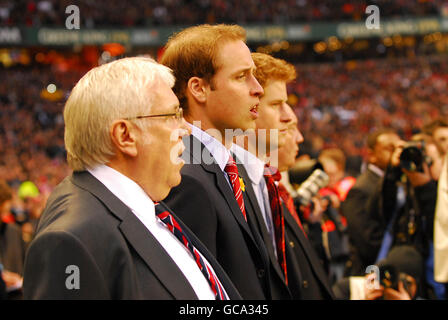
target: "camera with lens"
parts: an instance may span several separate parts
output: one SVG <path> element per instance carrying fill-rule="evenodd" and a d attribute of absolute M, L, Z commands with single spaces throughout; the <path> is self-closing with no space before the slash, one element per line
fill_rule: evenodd
<path fill-rule="evenodd" d="M 380 282 L 381 284 L 384 288 L 391 288 L 397 290 L 398 290 L 399 273 L 398 271 L 394 266 L 390 265 L 383 265 L 379 267 Z"/>
<path fill-rule="evenodd" d="M 312 173 L 300 186 L 297 190 L 297 194 L 296 199 L 302 205 L 306 206 L 310 204 L 312 198 L 318 193 L 320 189 L 328 185 L 329 179 L 328 175 L 324 171 L 320 169 L 315 169 Z"/>
<path fill-rule="evenodd" d="M 431 158 L 426 155 L 425 150 L 425 141 L 412 141 L 406 142 L 400 155 L 400 166 L 405 169 L 409 171 L 420 172 L 424 172 L 423 165 L 426 162 L 430 167 L 432 160 L 431 162 Z"/>

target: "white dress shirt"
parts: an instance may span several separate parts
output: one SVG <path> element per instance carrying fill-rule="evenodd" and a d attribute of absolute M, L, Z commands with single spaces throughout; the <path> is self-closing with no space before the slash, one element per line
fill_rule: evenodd
<path fill-rule="evenodd" d="M 191 127 L 191 134 L 201 142 L 208 150 L 213 157 L 220 168 L 223 172 L 228 161 L 230 154 L 229 150 L 219 141 L 205 131 L 204 131 L 192 124 L 188 123 Z"/>
<path fill-rule="evenodd" d="M 276 249 L 275 232 L 270 205 L 269 196 L 264 176 L 264 171 L 265 163 L 250 152 L 239 146 L 234 143 L 231 147 L 232 152 L 235 154 L 239 161 L 243 162 L 244 167 L 247 173 L 256 196 L 258 203 L 263 215 L 264 221 L 270 234 L 275 254 L 277 254 Z"/>
<path fill-rule="evenodd" d="M 228 174 L 224 171 L 230 156 L 230 152 L 222 143 L 206 132 L 192 124 L 188 123 L 191 128 L 191 134 L 201 142 L 208 150 L 222 171 L 227 181 L 233 194 L 233 188 L 231 183 Z M 203 157 L 202 153 L 200 156 Z"/>
<path fill-rule="evenodd" d="M 208 282 L 201 272 L 192 255 L 189 251 L 167 228 L 159 219 L 155 214 L 155 206 L 153 202 L 141 187 L 135 182 L 119 172 L 105 165 L 102 165 L 88 171 L 97 179 L 131 210 L 157 240 L 176 264 L 188 281 L 199 299 L 204 300 L 214 300 L 215 297 Z M 201 255 L 205 261 L 207 260 Z"/>

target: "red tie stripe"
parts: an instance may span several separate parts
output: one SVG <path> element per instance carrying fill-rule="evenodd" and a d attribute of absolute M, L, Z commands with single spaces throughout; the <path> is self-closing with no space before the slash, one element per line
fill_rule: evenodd
<path fill-rule="evenodd" d="M 277 257 L 280 265 L 284 273 L 286 284 L 288 284 L 287 272 L 286 259 L 285 236 L 285 232 L 284 217 L 281 205 L 278 187 L 276 186 L 275 181 L 279 181 L 281 179 L 281 175 L 277 168 L 266 165 L 265 167 L 264 174 L 265 179 L 269 197 L 272 217 L 274 224 L 275 236 L 275 240 L 277 248 Z"/>
<path fill-rule="evenodd" d="M 240 209 L 246 221 L 247 221 L 246 213 L 245 208 L 240 182 L 238 173 L 238 169 L 236 163 L 231 155 L 230 155 L 227 163 L 224 170 L 228 175 L 231 183 L 234 195 L 238 203 Z"/>
<path fill-rule="evenodd" d="M 301 222 L 295 207 L 293 198 L 292 198 L 290 194 L 282 183 L 279 183 L 278 188 L 280 197 L 286 205 L 289 211 L 295 220 L 296 222 L 302 230 L 305 236 L 307 237 L 307 235 Z"/>
<path fill-rule="evenodd" d="M 164 208 L 162 203 L 156 203 L 155 208 L 156 214 L 161 221 L 165 224 L 169 231 L 171 231 L 182 244 L 190 251 L 194 258 L 196 263 L 209 284 L 215 296 L 216 300 L 228 300 L 227 296 L 223 290 L 222 285 L 213 270 L 211 266 L 209 266 L 208 262 L 204 261 L 198 251 L 194 246 L 187 235 L 166 208 Z"/>

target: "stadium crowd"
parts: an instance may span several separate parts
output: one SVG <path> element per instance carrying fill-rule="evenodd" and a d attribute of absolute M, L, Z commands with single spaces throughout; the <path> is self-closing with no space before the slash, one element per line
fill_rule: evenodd
<path fill-rule="evenodd" d="M 420 130 L 423 125 L 440 116 L 446 116 L 448 112 L 448 95 L 446 88 L 448 81 L 448 62 L 442 57 L 435 56 L 431 58 L 369 60 L 322 64 L 296 65 L 298 76 L 296 81 L 289 86 L 290 102 L 300 119 L 299 127 L 306 140 L 301 147 L 301 154 L 307 153 L 314 159 L 323 148 L 339 146 L 348 157 L 366 157 L 365 136 L 375 128 L 388 127 L 394 129 L 404 140 Z M 0 82 L 0 151 L 2 155 L 0 166 L 0 173 L 11 185 L 18 186 L 21 182 L 29 180 L 54 186 L 66 175 L 62 111 L 64 98 L 70 93 L 71 85 L 81 77 L 83 73 L 75 71 L 56 72 L 49 66 L 35 65 L 31 67 L 18 67 L 2 70 Z M 48 84 L 56 83 L 61 96 L 59 101 L 52 101 L 45 95 Z M 347 168 L 353 172 L 357 168 Z"/>
<path fill-rule="evenodd" d="M 394 129 L 405 141 L 421 129 L 423 125 L 440 116 L 448 116 L 448 95 L 446 89 L 448 81 L 448 64 L 444 57 L 435 57 L 408 58 L 344 62 L 340 63 L 297 65 L 298 75 L 297 81 L 291 86 L 292 97 L 300 122 L 300 128 L 306 140 L 301 150 L 315 158 L 322 148 L 338 146 L 349 157 L 366 157 L 365 136 L 374 129 L 385 127 Z M 346 168 L 355 174 L 357 168 Z"/>
<path fill-rule="evenodd" d="M 316 1 L 312 0 L 283 0 L 279 1 L 257 0 L 233 0 L 229 1 L 217 0 L 162 0 L 140 1 L 132 0 L 124 1 L 118 0 L 108 1 L 106 5 L 101 2 L 86 0 L 76 1 L 38 0 L 21 0 L 19 1 L 0 1 L 0 25 L 11 26 L 56 26 L 63 27 L 65 23 L 65 8 L 70 5 L 75 4 L 79 7 L 81 14 L 81 25 L 88 27 L 101 27 L 113 25 L 132 27 L 153 26 L 190 25 L 200 23 L 236 23 L 240 24 L 263 23 L 295 23 L 317 21 L 331 21 L 352 20 L 359 21 L 365 17 L 365 8 L 372 3 L 380 8 L 382 17 L 388 17 L 424 15 L 440 15 L 448 9 L 444 0 L 396 1 L 379 0 L 375 1 L 335 0 Z"/>

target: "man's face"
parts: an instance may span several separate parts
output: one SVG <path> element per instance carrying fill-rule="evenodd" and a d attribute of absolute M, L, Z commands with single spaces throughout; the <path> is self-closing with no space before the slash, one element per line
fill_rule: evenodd
<path fill-rule="evenodd" d="M 299 144 L 304 141 L 303 137 L 301 133 L 297 127 L 297 121 L 293 121 L 289 126 L 285 139 L 284 145 L 279 149 L 278 154 L 278 162 L 280 171 L 285 171 L 292 167 L 295 164 L 297 155 L 299 151 Z"/>
<path fill-rule="evenodd" d="M 219 68 L 211 81 L 206 87 L 207 93 L 206 109 L 207 117 L 213 127 L 219 131 L 224 135 L 226 129 L 240 129 L 244 131 L 248 129 L 255 129 L 255 120 L 258 116 L 257 108 L 259 103 L 259 97 L 264 91 L 254 76 L 253 73 L 255 66 L 250 51 L 243 41 L 238 40 L 225 43 L 219 48 L 216 60 L 216 64 Z"/>
<path fill-rule="evenodd" d="M 258 145 L 261 145 L 265 147 L 267 151 L 277 149 L 285 144 L 286 137 L 288 130 L 288 125 L 292 120 L 292 119 L 287 109 L 290 107 L 286 104 L 287 98 L 287 91 L 285 81 L 275 80 L 273 81 L 268 81 L 264 89 L 264 94 L 261 98 L 258 110 L 259 117 L 256 120 L 256 125 L 258 141 Z"/>
<path fill-rule="evenodd" d="M 399 136 L 394 133 L 385 133 L 378 136 L 377 141 L 374 147 L 373 153 L 371 158 L 371 162 L 380 168 L 384 170 L 386 169 L 388 165 L 396 145 L 400 140 Z"/>
<path fill-rule="evenodd" d="M 147 121 L 143 125 L 141 130 L 137 128 L 138 136 L 137 144 L 138 152 L 138 165 L 141 170 L 143 179 L 144 189 L 153 201 L 159 201 L 165 198 L 171 189 L 179 184 L 181 180 L 180 171 L 184 163 L 180 156 L 185 147 L 182 141 L 182 136 L 190 133 L 190 129 L 186 124 L 184 120 L 176 120 L 174 116 L 173 117 L 159 118 L 143 119 L 140 121 Z M 148 114 L 162 114 L 175 113 L 179 107 L 179 101 L 169 86 L 162 82 L 157 82 L 152 90 L 156 92 L 152 107 Z"/>
<path fill-rule="evenodd" d="M 428 143 L 430 144 L 426 144 L 426 148 L 425 149 L 426 155 L 430 157 L 432 162 L 431 166 L 429 167 L 429 171 L 432 179 L 434 180 L 438 180 L 442 171 L 443 165 L 443 158 L 440 154 L 438 147 L 433 143 Z"/>
<path fill-rule="evenodd" d="M 325 172 L 329 177 L 329 181 L 328 186 L 330 187 L 334 187 L 344 176 L 344 172 L 338 164 L 337 162 L 332 159 L 328 158 L 324 158 L 319 161 L 321 162 Z"/>
<path fill-rule="evenodd" d="M 448 128 L 446 127 L 440 127 L 434 130 L 433 137 L 441 153 L 444 155 L 448 152 Z"/>

